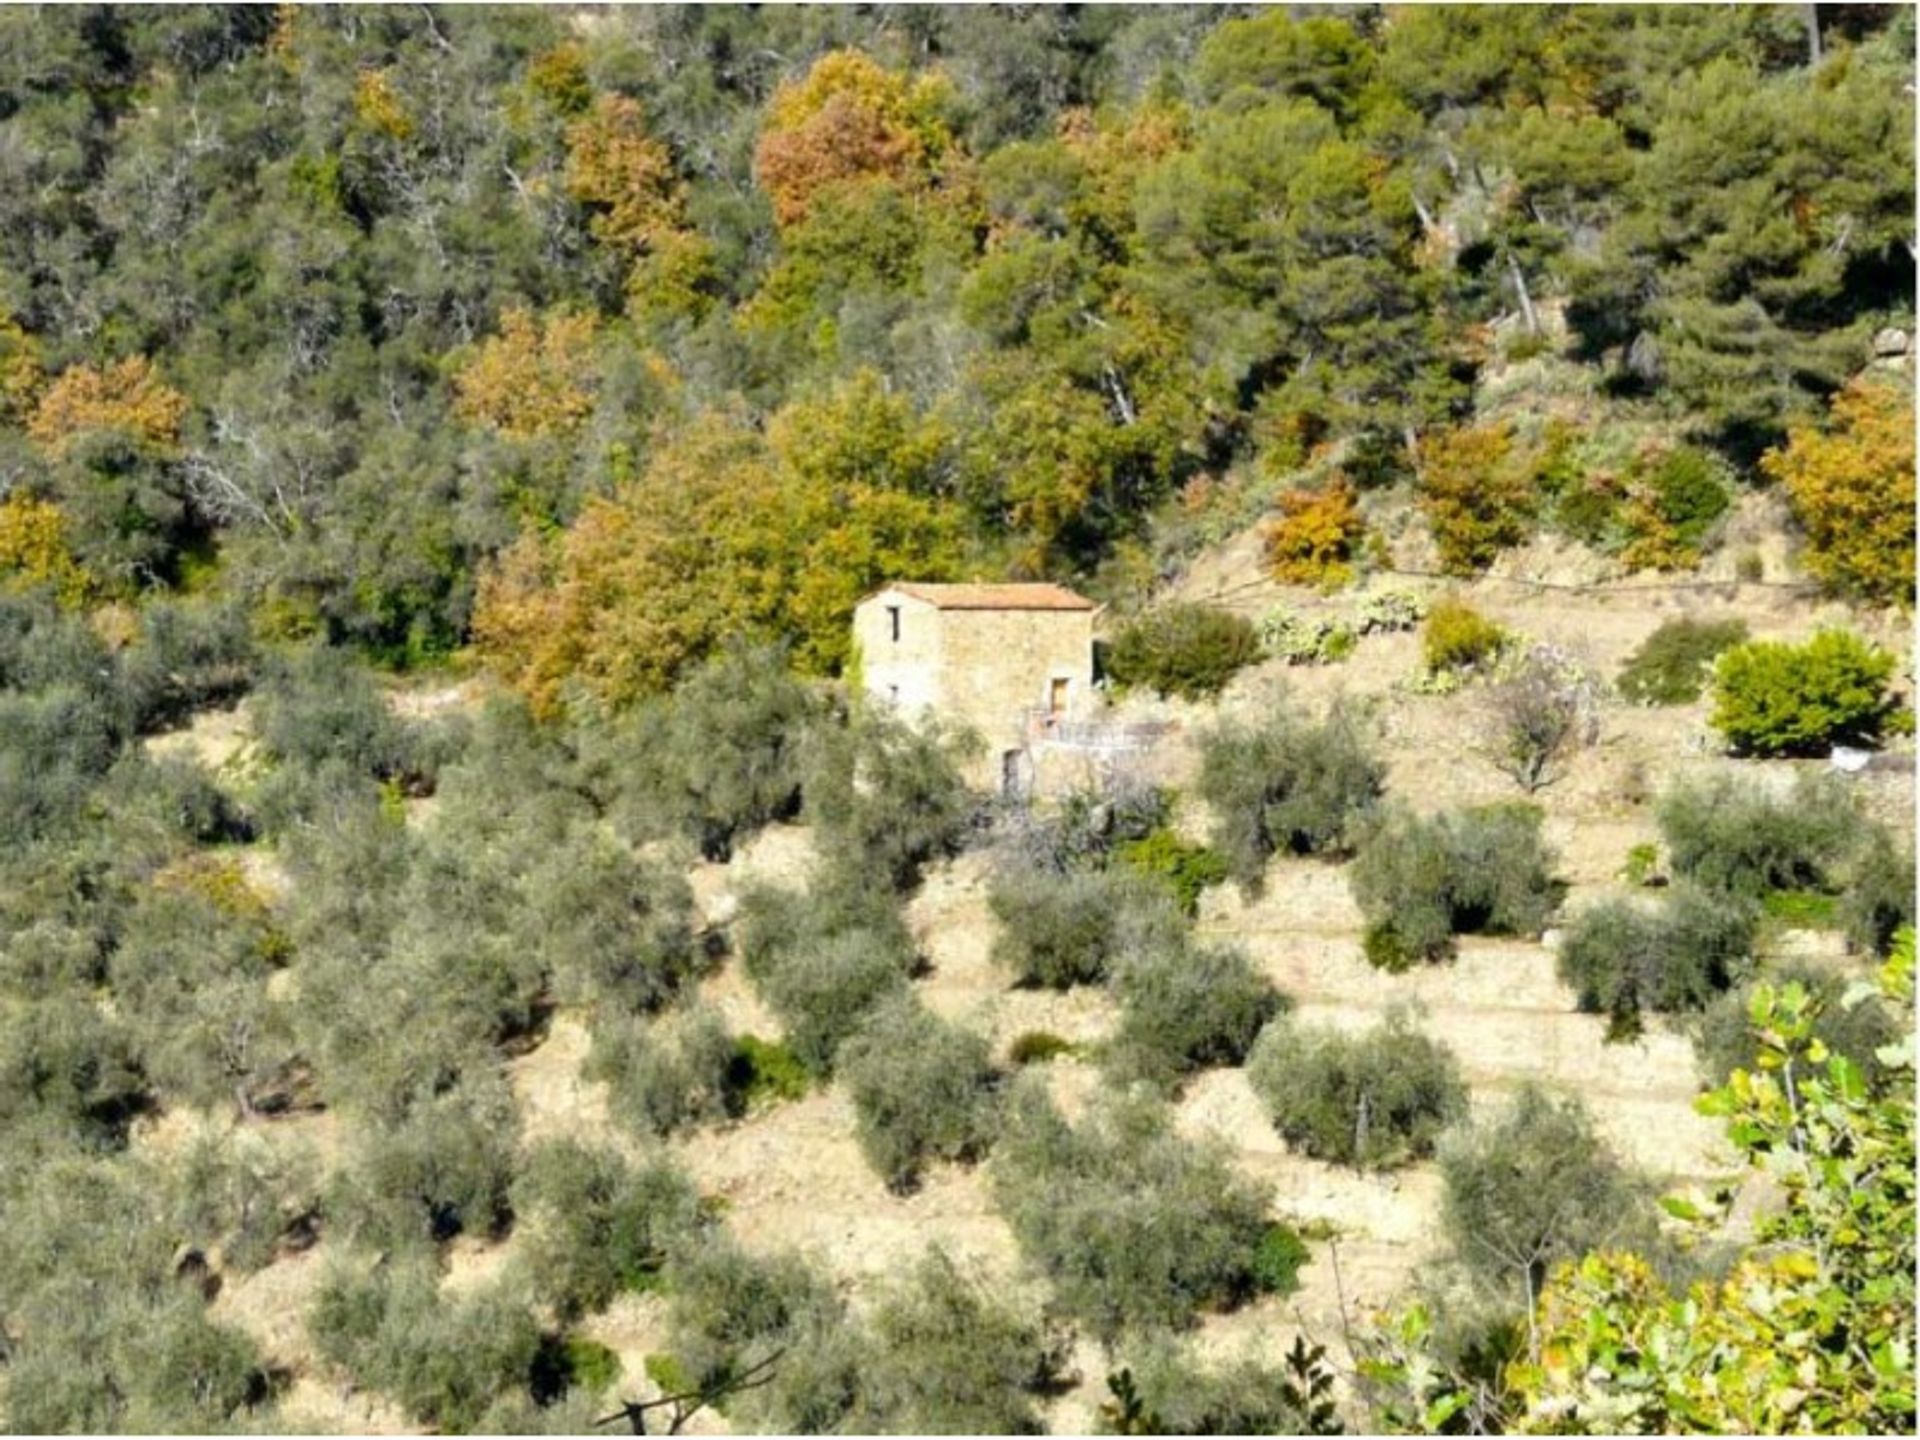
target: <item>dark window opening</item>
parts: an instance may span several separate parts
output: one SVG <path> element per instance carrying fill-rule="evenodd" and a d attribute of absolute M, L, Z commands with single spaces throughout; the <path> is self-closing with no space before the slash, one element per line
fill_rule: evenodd
<path fill-rule="evenodd" d="M 900 607 L 896 605 L 889 605 L 887 609 L 890 624 L 891 640 L 896 643 L 900 641 L 901 635 L 901 622 Z"/>

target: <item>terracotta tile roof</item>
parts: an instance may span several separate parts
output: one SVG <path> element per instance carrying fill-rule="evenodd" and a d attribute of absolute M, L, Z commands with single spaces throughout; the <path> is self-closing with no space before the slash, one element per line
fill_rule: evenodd
<path fill-rule="evenodd" d="M 1048 583 L 948 584 L 900 583 L 889 587 L 944 610 L 1015 610 L 1086 611 L 1096 608 L 1093 602 L 1063 587 Z"/>

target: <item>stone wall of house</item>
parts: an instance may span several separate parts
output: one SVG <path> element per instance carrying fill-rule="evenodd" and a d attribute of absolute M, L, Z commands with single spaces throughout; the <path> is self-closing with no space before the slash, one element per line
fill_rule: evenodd
<path fill-rule="evenodd" d="M 1092 611 L 953 610 L 943 612 L 940 663 L 941 712 L 970 724 L 985 739 L 994 755 L 1025 745 L 1029 713 L 1047 708 L 1054 680 L 1066 680 L 1065 719 L 1083 718 L 1092 708 Z"/>
<path fill-rule="evenodd" d="M 1096 701 L 1092 686 L 1092 610 L 946 609 L 896 591 L 884 591 L 861 603 L 854 615 L 854 635 L 862 684 L 868 695 L 890 701 L 911 717 L 931 710 L 943 718 L 970 726 L 986 744 L 983 753 L 969 770 L 969 782 L 988 788 L 1000 787 L 1007 751 L 1028 749 L 1030 714 L 1048 708 L 1055 679 L 1067 682 L 1063 719 L 1081 719 L 1093 712 Z M 899 607 L 899 639 L 893 637 L 892 606 Z"/>
<path fill-rule="evenodd" d="M 867 694 L 893 703 L 904 713 L 915 716 L 941 706 L 941 667 L 942 613 L 929 603 L 894 591 L 885 591 L 862 602 L 854 612 L 853 634 L 861 682 Z M 894 640 L 890 607 L 898 607 L 900 639 Z"/>

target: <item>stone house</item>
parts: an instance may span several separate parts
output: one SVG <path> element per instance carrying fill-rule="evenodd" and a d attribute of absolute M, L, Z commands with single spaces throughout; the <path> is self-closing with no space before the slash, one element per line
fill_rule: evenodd
<path fill-rule="evenodd" d="M 854 611 L 853 631 L 857 670 L 866 693 L 914 718 L 929 713 L 970 726 L 986 742 L 987 752 L 968 777 L 972 783 L 1024 795 L 1035 785 L 1036 752 L 1064 738 L 1096 712 L 1093 678 L 1093 602 L 1054 584 L 941 584 L 895 583 L 862 600 Z"/>

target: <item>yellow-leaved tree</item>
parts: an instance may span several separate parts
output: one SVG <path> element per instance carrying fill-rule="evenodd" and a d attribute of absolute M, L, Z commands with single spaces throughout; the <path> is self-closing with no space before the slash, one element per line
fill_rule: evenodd
<path fill-rule="evenodd" d="M 571 196 L 594 210 L 590 225 L 594 235 L 604 241 L 641 253 L 655 246 L 663 235 L 678 230 L 683 217 L 679 187 L 668 149 L 648 133 L 640 103 L 627 96 L 603 95 L 595 100 L 590 111 L 567 127 L 566 183 Z"/>
<path fill-rule="evenodd" d="M 80 435 L 92 430 L 113 429 L 128 433 L 143 447 L 162 454 L 175 450 L 188 406 L 185 396 L 165 384 L 145 357 L 135 355 L 101 369 L 79 364 L 64 370 L 42 394 L 27 425 L 29 437 L 48 455 L 59 459 Z"/>
<path fill-rule="evenodd" d="M 909 415 L 880 419 L 858 380 L 846 392 L 807 402 L 775 418 L 771 442 L 740 417 L 713 412 L 659 441 L 642 473 L 609 498 L 592 500 L 569 529 L 555 537 L 525 536 L 481 579 L 473 628 L 480 654 L 543 714 L 562 708 L 574 688 L 616 706 L 670 687 L 682 672 L 733 638 L 788 641 L 802 669 L 831 674 L 847 662 L 852 607 L 864 593 L 896 577 L 946 578 L 958 571 L 961 544 L 957 505 L 904 487 L 926 460 L 926 441 Z M 849 426 L 847 449 L 865 459 L 852 464 L 833 447 L 834 425 Z"/>
<path fill-rule="evenodd" d="M 1349 582 L 1367 528 L 1358 510 L 1354 488 L 1346 476 L 1338 476 L 1324 487 L 1284 492 L 1279 498 L 1281 515 L 1267 533 L 1267 556 L 1274 578 L 1284 583 L 1338 586 Z"/>
<path fill-rule="evenodd" d="M 1803 427 L 1792 430 L 1786 445 L 1763 456 L 1761 470 L 1786 488 L 1796 517 L 1808 536 L 1807 569 L 1834 590 L 1873 601 L 1910 604 L 1914 595 L 1916 465 L 1913 395 L 1904 385 L 1861 377 L 1834 395 L 1830 403 L 1830 423 L 1824 428 Z"/>
<path fill-rule="evenodd" d="M 1418 498 L 1439 552 L 1442 568 L 1449 574 L 1465 575 L 1484 570 L 1502 550 L 1522 543 L 1531 529 L 1536 499 L 1532 478 L 1515 452 L 1512 433 L 1505 425 L 1434 430 L 1420 442 Z"/>
<path fill-rule="evenodd" d="M 0 588 L 25 588 L 50 587 L 61 604 L 71 606 L 83 602 L 90 588 L 90 577 L 75 559 L 68 543 L 66 515 L 56 504 L 17 493 L 0 502 Z"/>
<path fill-rule="evenodd" d="M 32 412 L 44 382 L 38 343 L 34 336 L 25 331 L 4 305 L 0 305 L 0 425 L 22 425 Z"/>
<path fill-rule="evenodd" d="M 525 309 L 514 308 L 503 312 L 499 334 L 480 343 L 454 378 L 456 414 L 516 439 L 527 439 L 567 431 L 591 413 L 598 380 L 598 324 L 592 314 L 557 312 L 538 320 Z"/>

